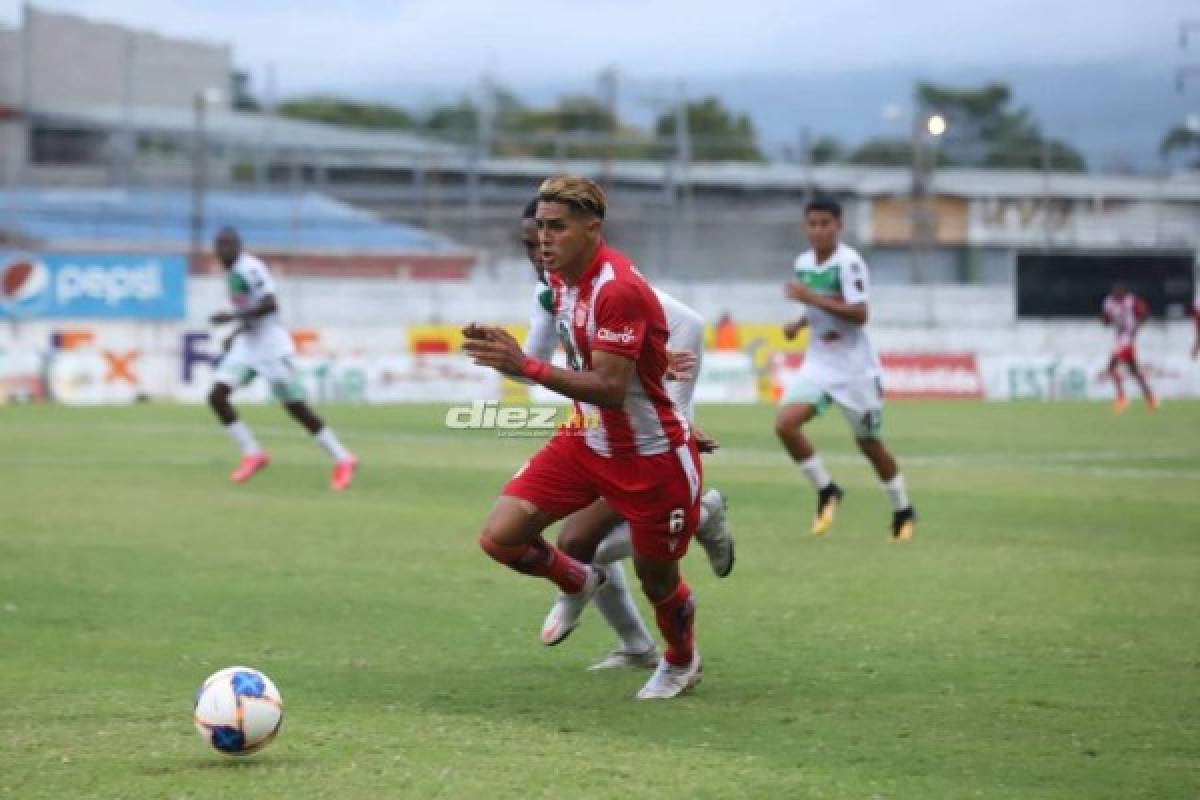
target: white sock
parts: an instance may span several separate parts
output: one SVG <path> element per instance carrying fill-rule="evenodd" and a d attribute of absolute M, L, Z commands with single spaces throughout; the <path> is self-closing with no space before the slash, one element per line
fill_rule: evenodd
<path fill-rule="evenodd" d="M 262 449 L 247 426 L 240 420 L 237 420 L 225 426 L 225 429 L 242 451 L 243 456 L 248 456 L 255 455 L 262 452 Z"/>
<path fill-rule="evenodd" d="M 619 563 L 612 563 L 607 567 L 608 581 L 594 594 L 593 603 L 605 620 L 618 636 L 620 650 L 631 653 L 642 653 L 654 647 L 654 640 L 641 617 L 627 585 L 622 567 Z"/>
<path fill-rule="evenodd" d="M 815 454 L 807 460 L 802 462 L 798 462 L 800 469 L 818 491 L 824 489 L 832 483 L 832 477 L 824 465 L 819 455 Z"/>
<path fill-rule="evenodd" d="M 710 509 L 701 501 L 697 529 L 698 531 L 704 527 L 708 521 L 711 515 Z"/>
<path fill-rule="evenodd" d="M 882 485 L 888 496 L 894 511 L 900 511 L 909 508 L 911 504 L 907 495 L 906 487 L 904 479 L 902 475 L 898 473 L 891 481 L 883 482 Z"/>
<path fill-rule="evenodd" d="M 614 527 L 610 533 L 604 538 L 598 547 L 592 562 L 597 564 L 604 565 L 612 564 L 632 556 L 631 532 L 627 522 L 622 522 Z"/>
<path fill-rule="evenodd" d="M 313 435 L 316 441 L 330 456 L 336 462 L 341 462 L 351 459 L 351 454 L 340 442 L 330 427 L 326 426 Z"/>

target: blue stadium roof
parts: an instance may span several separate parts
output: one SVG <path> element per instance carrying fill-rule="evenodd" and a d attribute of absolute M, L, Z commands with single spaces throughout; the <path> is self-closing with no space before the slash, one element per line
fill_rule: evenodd
<path fill-rule="evenodd" d="M 97 189 L 0 189 L 0 236 L 30 239 L 42 245 L 97 245 L 161 247 L 186 250 L 191 240 L 191 193 L 185 190 Z M 385 221 L 371 213 L 314 192 L 290 193 L 213 191 L 206 193 L 204 238 L 206 245 L 223 225 L 236 227 L 249 247 L 292 250 L 445 252 L 464 249 L 447 237 L 408 225 Z"/>

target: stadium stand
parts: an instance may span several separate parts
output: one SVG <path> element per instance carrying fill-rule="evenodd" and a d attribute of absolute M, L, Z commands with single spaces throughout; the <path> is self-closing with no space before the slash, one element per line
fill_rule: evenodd
<path fill-rule="evenodd" d="M 0 190 L 0 241 L 11 241 L 26 246 L 63 246 L 159 248 L 186 251 L 191 241 L 192 197 L 188 191 L 175 189 L 83 189 L 28 189 Z M 236 225 L 247 242 L 258 248 L 293 251 L 452 253 L 464 249 L 452 239 L 413 226 L 381 220 L 376 215 L 315 192 L 292 193 L 211 191 L 205 195 L 204 238 L 206 245 L 221 225 Z"/>

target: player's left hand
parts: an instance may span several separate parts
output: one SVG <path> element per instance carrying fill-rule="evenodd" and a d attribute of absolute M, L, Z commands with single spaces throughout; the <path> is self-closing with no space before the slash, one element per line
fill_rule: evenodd
<path fill-rule="evenodd" d="M 720 446 L 718 442 L 705 434 L 705 433 L 693 424 L 692 430 L 697 446 L 698 451 L 703 454 L 707 454 L 715 452 Z"/>
<path fill-rule="evenodd" d="M 697 356 L 689 351 L 667 351 L 667 369 L 665 375 L 665 380 L 672 381 L 684 380 L 690 377 L 698 361 Z"/>
<path fill-rule="evenodd" d="M 526 357 L 520 345 L 512 335 L 502 328 L 494 326 L 474 326 L 473 336 L 469 336 L 463 344 L 463 349 L 473 360 L 476 365 L 490 367 L 507 375 L 514 376 L 521 375 L 522 366 Z M 468 332 L 464 329 L 465 337 Z"/>
<path fill-rule="evenodd" d="M 218 312 L 210 316 L 210 323 L 214 325 L 222 325 L 231 322 L 236 318 L 234 314 L 230 312 Z"/>
<path fill-rule="evenodd" d="M 794 301 L 805 303 L 811 303 L 813 295 L 812 291 L 802 283 L 796 281 L 792 281 L 785 284 L 784 290 L 785 296 Z"/>

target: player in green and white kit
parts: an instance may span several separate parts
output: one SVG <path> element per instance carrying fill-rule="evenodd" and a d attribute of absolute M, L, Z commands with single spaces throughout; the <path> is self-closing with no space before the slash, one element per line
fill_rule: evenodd
<path fill-rule="evenodd" d="M 777 436 L 818 492 L 817 508 L 812 528 L 813 535 L 824 535 L 829 529 L 845 492 L 835 483 L 801 427 L 831 404 L 837 404 L 849 424 L 861 452 L 873 466 L 893 506 L 892 537 L 898 542 L 913 538 L 916 516 L 907 494 L 904 479 L 881 438 L 883 390 L 881 364 L 864 331 L 868 316 L 869 277 L 866 264 L 858 252 L 839 241 L 842 224 L 841 206 L 834 200 L 817 198 L 805 208 L 805 228 L 812 249 L 799 255 L 794 264 L 795 280 L 786 286 L 787 297 L 806 305 L 805 316 L 783 327 L 786 338 L 791 339 L 807 324 L 811 336 L 803 365 L 782 398 L 775 425 Z"/>
<path fill-rule="evenodd" d="M 210 320 L 215 326 L 235 322 L 240 324 L 224 341 L 224 352 L 217 365 L 214 383 L 208 397 L 208 402 L 227 431 L 242 450 L 243 459 L 230 478 L 236 482 L 243 482 L 268 465 L 270 460 L 244 422 L 240 421 L 229 399 L 234 390 L 249 383 L 257 375 L 262 375 L 291 416 L 303 425 L 335 462 L 331 485 L 334 490 L 343 490 L 350 485 L 358 461 L 340 442 L 334 433 L 306 404 L 304 391 L 292 361 L 294 346 L 290 335 L 280 322 L 274 282 L 265 264 L 253 255 L 243 252 L 239 234 L 228 226 L 219 232 L 215 244 L 217 257 L 227 271 L 227 284 L 234 311 L 214 313 Z"/>

